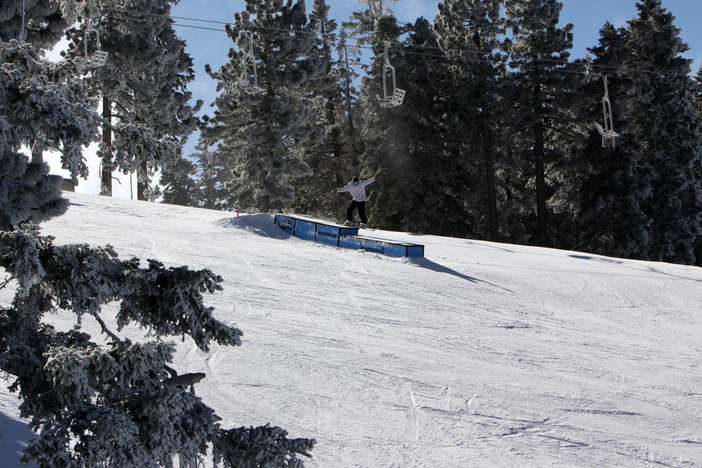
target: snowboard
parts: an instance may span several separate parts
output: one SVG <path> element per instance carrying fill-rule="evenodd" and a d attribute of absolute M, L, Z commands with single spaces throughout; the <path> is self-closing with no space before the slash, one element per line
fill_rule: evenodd
<path fill-rule="evenodd" d="M 354 222 L 350 225 L 346 225 L 344 220 L 340 224 L 345 226 L 348 227 L 353 227 L 364 230 L 370 231 L 374 231 L 376 229 L 367 226 L 365 227 L 360 227 L 360 224 L 362 223 Z"/>

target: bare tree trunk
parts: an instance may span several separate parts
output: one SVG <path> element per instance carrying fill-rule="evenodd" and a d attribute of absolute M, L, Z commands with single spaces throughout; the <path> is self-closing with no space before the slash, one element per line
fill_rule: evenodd
<path fill-rule="evenodd" d="M 496 186 L 494 164 L 491 156 L 492 150 L 491 146 L 489 125 L 484 115 L 482 117 L 483 139 L 483 147 L 485 158 L 485 164 L 487 180 L 488 200 L 489 227 L 490 229 L 490 241 L 498 241 L 498 227 L 496 193 Z"/>
<path fill-rule="evenodd" d="M 42 163 L 44 162 L 43 157 L 43 151 L 39 149 L 37 145 L 32 146 L 32 157 L 31 162 L 34 163 Z"/>
<path fill-rule="evenodd" d="M 105 157 L 102 162 L 101 183 L 101 190 L 100 194 L 106 196 L 112 196 L 112 172 L 111 168 L 112 162 Z M 112 114 L 111 113 L 111 103 L 108 98 L 103 97 L 103 118 L 107 121 L 103 126 L 103 144 L 108 148 L 110 148 L 112 139 L 111 126 L 110 128 Z"/>
<path fill-rule="evenodd" d="M 536 181 L 537 220 L 538 230 L 538 246 L 548 247 L 547 230 L 546 191 L 545 186 L 544 161 L 543 162 L 544 151 L 543 122 L 539 121 L 535 127 L 535 143 L 534 150 Z"/>
<path fill-rule="evenodd" d="M 140 170 L 137 170 L 137 200 L 146 201 L 147 199 L 145 192 L 148 187 L 147 183 L 142 182 L 142 180 L 146 180 L 148 176 L 147 169 L 147 163 L 143 160 L 140 165 Z"/>

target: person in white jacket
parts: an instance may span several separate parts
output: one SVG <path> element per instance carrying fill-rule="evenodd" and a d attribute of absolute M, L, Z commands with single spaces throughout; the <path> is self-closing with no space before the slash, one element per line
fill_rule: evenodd
<path fill-rule="evenodd" d="M 376 181 L 376 176 L 365 180 L 360 180 L 356 177 L 344 187 L 332 190 L 332 193 L 338 193 L 349 192 L 352 196 L 352 200 L 347 210 L 347 218 L 346 225 L 351 225 L 353 221 L 353 214 L 354 210 L 358 209 L 359 216 L 361 220 L 360 228 L 366 228 L 367 218 L 365 211 L 366 199 L 367 201 L 365 187 Z"/>

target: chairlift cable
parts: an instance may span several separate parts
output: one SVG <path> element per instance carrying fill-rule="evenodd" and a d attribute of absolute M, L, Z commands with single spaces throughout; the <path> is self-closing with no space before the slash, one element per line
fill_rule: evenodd
<path fill-rule="evenodd" d="M 534 59 L 530 57 L 504 53 L 507 60 L 511 62 L 522 60 L 529 62 L 536 60 L 544 65 L 521 65 L 522 69 L 542 70 L 564 74 L 579 75 L 589 75 L 587 70 L 563 69 L 570 65 L 578 65 L 578 63 L 569 61 L 550 58 L 544 58 Z M 473 63 L 494 64 L 494 60 L 482 58 L 485 54 L 491 54 L 495 51 L 476 51 L 458 48 L 444 49 L 436 46 L 414 45 L 415 48 L 428 50 L 424 52 L 401 50 L 402 55 L 411 55 L 424 57 L 453 59 L 447 56 L 447 53 L 470 53 L 479 57 L 461 59 Z M 175 19 L 205 23 L 227 25 L 232 25 L 234 23 L 181 16 L 171 16 L 159 13 L 139 12 L 120 9 L 111 9 L 110 12 L 123 13 L 133 15 L 169 17 Z M 287 33 L 291 30 L 263 26 L 251 25 L 260 34 L 267 34 L 271 37 L 273 32 Z M 594 66 L 603 73 L 607 72 L 612 76 L 619 76 L 626 79 L 631 79 L 619 74 L 621 67 L 601 65 Z M 187 28 L 226 33 L 224 29 L 191 25 L 175 21 L 172 25 Z M 627 68 L 629 72 L 653 75 L 661 75 L 658 71 L 640 68 Z M 672 78 L 685 78 L 700 81 L 695 75 L 667 75 L 667 79 L 661 78 L 661 82 Z M 373 51 L 373 46 L 355 45 L 354 47 L 359 49 Z M 313 34 L 319 36 L 317 31 L 293 31 L 297 34 Z M 339 41 L 333 41 L 331 45 L 339 45 Z M 334 33 L 328 33 L 323 36 L 334 36 Z M 358 40 L 349 36 L 346 40 Z M 123 18 L 113 18 L 119 20 L 127 20 Z"/>

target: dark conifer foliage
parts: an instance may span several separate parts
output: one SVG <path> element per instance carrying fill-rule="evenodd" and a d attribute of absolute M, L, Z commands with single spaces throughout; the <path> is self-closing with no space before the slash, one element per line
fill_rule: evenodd
<path fill-rule="evenodd" d="M 194 271 L 186 267 L 168 267 L 155 260 L 120 260 L 112 247 L 96 248 L 85 245 L 55 246 L 52 238 L 40 235 L 37 223 L 63 213 L 69 203 L 59 195 L 60 177 L 48 175 L 48 167 L 38 156 L 32 161 L 19 151 L 22 146 L 34 147 L 34 157 L 46 148 L 61 151 L 64 167 L 77 177 L 86 175 L 81 147 L 96 139 L 99 124 L 95 100 L 91 98 L 74 60 L 51 64 L 42 60 L 39 49 L 54 40 L 54 26 L 48 25 L 45 34 L 19 34 L 20 41 L 9 40 L 0 47 L 0 262 L 7 280 L 0 286 L 15 296 L 13 301 L 0 305 L 0 370 L 13 381 L 10 387 L 22 400 L 19 411 L 38 435 L 26 448 L 22 461 L 44 467 L 67 466 L 173 466 L 197 466 L 208 452 L 223 466 L 256 466 L 263 460 L 275 466 L 302 466 L 298 456 L 307 456 L 315 442 L 310 439 L 288 439 L 285 430 L 274 427 L 223 429 L 215 412 L 188 388 L 206 376 L 200 373 L 179 375 L 169 366 L 176 346 L 160 339 L 174 337 L 188 340 L 205 352 L 212 342 L 233 347 L 241 344 L 241 331 L 217 321 L 202 295 L 220 290 L 222 279 L 209 270 Z M 59 311 L 74 314 L 79 326 L 83 319 L 96 320 L 104 336 L 96 341 L 78 327 L 62 331 L 47 324 L 46 315 Z M 119 335 L 129 323 L 148 330 L 157 340 L 134 343 Z M 179 122 L 189 114 L 166 103 L 151 102 L 147 105 L 169 112 L 176 108 Z M 61 13 L 69 16 L 76 2 L 61 2 Z M 33 7 L 28 21 L 40 21 Z M 163 122 L 151 136 L 172 124 Z M 165 73 L 160 75 L 167 83 L 173 75 Z M 116 310 L 112 321 L 102 319 Z M 145 126 L 135 131 L 148 133 Z"/>
<path fill-rule="evenodd" d="M 408 120 L 408 108 L 403 106 L 384 108 L 380 106 L 379 99 L 384 96 L 383 90 L 384 42 L 388 43 L 388 59 L 400 70 L 396 76 L 399 88 L 406 87 L 405 77 L 402 73 L 408 71 L 400 64 L 402 51 L 398 39 L 404 31 L 394 16 L 380 16 L 377 20 L 371 39 L 374 54 L 368 76 L 362 78 L 361 97 L 365 115 L 365 124 L 362 131 L 364 150 L 361 156 L 361 178 L 367 178 L 377 174 L 380 179 L 369 190 L 371 203 L 369 212 L 372 222 L 389 229 L 396 229 L 408 222 L 416 193 L 419 176 L 411 159 Z M 391 86 L 391 75 L 384 78 L 389 81 Z"/>
<path fill-rule="evenodd" d="M 22 15 L 22 1 L 9 1 L 0 9 L 5 13 L 0 20 L 0 31 L 13 31 L 14 39 L 6 39 L 0 47 L 0 229 L 9 230 L 25 222 L 40 222 L 62 214 L 67 209 L 67 201 L 60 197 L 61 177 L 49 175 L 49 168 L 40 157 L 44 150 L 59 150 L 63 167 L 75 178 L 87 175 L 87 166 L 82 155 L 82 147 L 95 139 L 98 116 L 95 111 L 95 102 L 86 97 L 84 85 L 75 75 L 75 69 L 68 63 L 52 64 L 42 60 L 42 48 L 53 44 L 59 38 L 55 30 L 65 23 L 57 12 L 58 4 L 53 8 L 44 8 L 32 1 L 26 3 L 24 28 L 19 28 L 19 19 Z M 23 147 L 32 148 L 32 157 L 21 152 Z M 26 39 L 38 41 L 37 46 Z M 32 25 L 44 25 L 31 29 Z"/>
<path fill-rule="evenodd" d="M 113 170 L 137 174 L 139 185 L 139 200 L 150 197 L 148 186 L 155 170 L 177 163 L 182 156 L 182 146 L 186 137 L 196 129 L 199 120 L 194 116 L 201 105 L 200 101 L 192 107 L 188 102 L 192 97 L 186 86 L 194 79 L 192 60 L 185 50 L 185 42 L 176 36 L 170 16 L 170 0 L 112 0 L 98 4 L 93 0 L 65 0 L 69 5 L 72 19 L 80 21 L 79 26 L 68 31 L 71 42 L 67 56 L 78 63 L 86 58 L 85 38 L 88 38 L 87 53 L 89 57 L 98 49 L 110 54 L 104 66 L 83 68 L 94 94 L 102 97 L 104 124 L 103 139 L 98 153 L 102 160 L 102 191 L 104 195 L 111 195 L 111 174 Z"/>
<path fill-rule="evenodd" d="M 579 102 L 575 107 L 577 124 L 570 130 L 575 138 L 565 145 L 567 157 L 556 168 L 561 189 L 557 195 L 558 220 L 567 227 L 556 239 L 556 246 L 627 258 L 641 258 L 646 255 L 649 241 L 648 231 L 652 220 L 642 211 L 643 202 L 649 195 L 650 172 L 640 164 L 637 136 L 629 124 L 630 106 L 626 95 L 630 82 L 624 75 L 624 64 L 630 61 L 627 48 L 628 30 L 606 23 L 600 32 L 599 45 L 590 49 L 594 57 L 591 63 L 581 62 L 576 64 L 575 71 L 588 71 L 592 73 L 579 73 L 580 79 L 576 92 Z M 603 123 L 603 102 L 606 78 L 615 130 L 620 136 L 616 138 L 614 147 L 605 147 L 593 122 Z"/>
<path fill-rule="evenodd" d="M 509 78 L 512 89 L 513 112 L 510 116 L 510 129 L 513 133 L 511 137 L 522 141 L 515 156 L 521 158 L 529 156 L 533 163 L 533 184 L 535 188 L 536 228 L 534 243 L 545 246 L 550 244 L 547 233 L 548 223 L 548 211 L 547 202 L 553 191 L 547 184 L 547 168 L 558 156 L 558 150 L 553 141 L 555 131 L 562 121 L 571 101 L 571 87 L 566 76 L 562 71 L 566 67 L 572 42 L 572 24 L 558 26 L 562 3 L 556 0 L 505 0 L 505 14 L 511 37 L 508 48 L 510 55 L 510 67 L 516 69 Z"/>
<path fill-rule="evenodd" d="M 368 0 L 342 24 L 345 29 L 337 35 L 325 2 L 317 0 L 305 23 L 297 2 L 275 2 L 249 6 L 247 15 L 237 17 L 235 42 L 242 47 L 255 24 L 247 18 L 270 7 L 277 13 L 266 18 L 298 18 L 314 38 L 308 50 L 296 56 L 298 61 L 323 59 L 326 67 L 320 77 L 280 89 L 290 105 L 275 108 L 311 116 L 323 139 L 282 132 L 263 102 L 277 97 L 275 76 L 264 81 L 261 74 L 273 72 L 260 56 L 274 57 L 274 34 L 259 32 L 254 41 L 260 80 L 267 92 L 250 96 L 230 84 L 242 73 L 241 52 L 231 52 L 232 61 L 215 75 L 225 88 L 203 142 L 217 147 L 205 158 L 213 172 L 203 172 L 212 188 L 215 172 L 241 195 L 229 198 L 226 207 L 270 210 L 274 205 L 251 201 L 273 192 L 281 201 L 276 205 L 335 219 L 342 219 L 346 198 L 328 196 L 329 189 L 344 185 L 352 176 L 380 178 L 369 190 L 371 223 L 387 228 L 567 248 L 619 256 L 690 263 L 702 242 L 697 227 L 701 209 L 699 200 L 700 86 L 688 78 L 689 62 L 680 56 L 687 49 L 660 1 L 648 0 L 637 3 L 640 14 L 623 29 L 604 24 L 599 44 L 590 49 L 593 58 L 571 61 L 572 25 L 559 25 L 562 3 L 557 0 L 444 0 L 438 4 L 439 14 L 431 25 L 421 18 L 412 24 L 400 24 L 390 9 L 392 1 Z M 402 106 L 384 107 L 378 102 L 391 73 L 383 65 L 386 45 L 399 87 L 407 91 Z M 602 101 L 606 77 L 617 137 L 604 146 L 594 122 L 603 124 Z M 348 38 L 369 51 L 359 69 L 366 75 L 356 80 Z M 264 148 L 260 141 L 280 141 L 283 134 L 288 135 L 271 155 L 251 148 Z M 294 68 L 281 62 L 271 67 L 288 70 Z M 308 99 L 323 97 L 323 104 L 314 105 Z M 353 83 L 362 83 L 358 96 Z"/>
<path fill-rule="evenodd" d="M 452 76 L 447 58 L 438 46 L 436 34 L 428 21 L 420 17 L 414 24 L 405 26 L 406 38 L 393 48 L 394 41 L 389 43 L 388 59 L 396 72 L 397 87 L 407 90 L 402 105 L 395 107 L 381 107 L 378 100 L 385 95 L 383 80 L 384 52 L 383 39 L 382 31 L 393 32 L 394 17 L 385 16 L 378 23 L 377 57 L 373 66 L 374 79 L 365 81 L 364 90 L 368 121 L 364 130 L 365 141 L 364 166 L 380 175 L 379 182 L 372 187 L 374 194 L 371 211 L 374 222 L 389 229 L 407 229 L 417 232 L 457 236 L 473 236 L 479 222 L 471 206 L 476 202 L 476 163 L 465 150 L 457 105 L 461 85 Z M 392 84 L 389 73 L 385 78 L 387 87 Z"/>
<path fill-rule="evenodd" d="M 215 151 L 222 157 L 230 159 L 233 172 L 227 187 L 232 197 L 230 205 L 241 210 L 257 210 L 265 212 L 284 209 L 294 201 L 295 191 L 291 181 L 295 178 L 309 173 L 310 169 L 302 160 L 302 149 L 300 143 L 308 140 L 321 141 L 325 131 L 319 121 L 324 98 L 315 92 L 320 80 L 329 70 L 324 55 L 316 52 L 319 42 L 317 21 L 308 22 L 303 1 L 269 1 L 263 2 L 248 0 L 246 10 L 235 14 L 233 25 L 226 26 L 227 33 L 238 47 L 229 51 L 230 62 L 216 72 L 210 71 L 211 76 L 220 82 L 222 93 L 214 103 L 216 110 L 203 132 L 203 142 L 209 146 L 216 145 Z M 260 89 L 253 89 L 255 79 Z"/>
<path fill-rule="evenodd" d="M 352 105 L 352 96 L 346 96 L 345 80 L 351 80 L 351 72 L 345 62 L 345 56 L 334 58 L 334 50 L 339 40 L 336 22 L 328 17 L 329 7 L 324 0 L 315 0 L 312 11 L 309 16 L 311 25 L 316 25 L 315 32 L 319 42 L 310 55 L 316 55 L 327 64 L 327 68 L 311 88 L 310 96 L 318 96 L 322 98 L 322 108 L 318 110 L 319 124 L 325 133 L 322 141 L 310 140 L 302 141 L 302 159 L 310 169 L 310 174 L 293 181 L 295 188 L 295 202 L 293 206 L 296 212 L 309 212 L 319 217 L 340 220 L 344 208 L 339 202 L 339 197 L 330 196 L 330 189 L 344 185 L 351 176 L 350 168 L 353 164 L 353 146 L 350 142 L 351 125 L 354 110 L 347 117 L 347 113 Z"/>
<path fill-rule="evenodd" d="M 629 36 L 627 44 L 630 60 L 626 64 L 626 77 L 632 79 L 628 88 L 628 97 L 631 110 L 628 116 L 632 131 L 636 134 L 641 167 L 651 175 L 650 184 L 646 188 L 648 196 L 641 207 L 651 221 L 646 259 L 690 264 L 695 262 L 694 247 L 702 232 L 702 181 L 699 174 L 702 161 L 702 142 L 700 138 L 700 123 L 693 106 L 693 86 L 689 77 L 691 61 L 680 56 L 689 49 L 679 36 L 679 30 L 674 24 L 674 17 L 662 5 L 661 0 L 644 0 L 637 3 L 638 15 L 628 23 Z"/>
<path fill-rule="evenodd" d="M 0 6 L 0 39 L 8 49 L 14 47 L 20 42 L 25 41 L 32 44 L 39 49 L 43 49 L 57 43 L 61 38 L 68 24 L 62 13 L 61 2 L 41 0 L 4 0 Z M 24 17 L 24 24 L 21 23 Z"/>
<path fill-rule="evenodd" d="M 455 103 L 451 115 L 457 117 L 452 126 L 455 130 L 453 138 L 461 143 L 460 152 L 466 161 L 459 173 L 470 173 L 473 179 L 460 182 L 473 189 L 470 198 L 464 201 L 477 219 L 470 235 L 497 240 L 499 236 L 496 171 L 495 164 L 499 157 L 500 135 L 498 131 L 504 111 L 500 80 L 504 75 L 504 57 L 499 53 L 503 46 L 498 38 L 504 31 L 504 21 L 500 14 L 501 2 L 497 0 L 485 1 L 461 0 L 446 0 L 438 4 L 439 12 L 435 22 L 435 28 L 439 43 L 449 59 L 450 75 L 448 80 L 444 81 L 444 86 L 452 86 L 452 94 L 448 100 Z M 484 169 L 483 181 L 476 183 L 476 173 L 482 165 Z"/>
<path fill-rule="evenodd" d="M 378 22 L 382 16 L 394 16 L 390 5 L 397 2 L 397 0 L 359 0 L 358 3 L 366 6 L 366 8 L 352 12 L 348 20 L 342 23 L 342 26 L 349 32 L 350 36 L 356 38 L 358 44 L 362 46 L 373 43 L 375 31 Z"/>
<path fill-rule="evenodd" d="M 185 206 L 198 206 L 196 201 L 199 197 L 198 191 L 199 189 L 195 180 L 196 170 L 194 163 L 186 158 L 182 158 L 173 166 L 169 166 L 162 171 L 160 181 L 160 185 L 162 188 L 162 200 L 164 203 L 175 204 Z"/>

